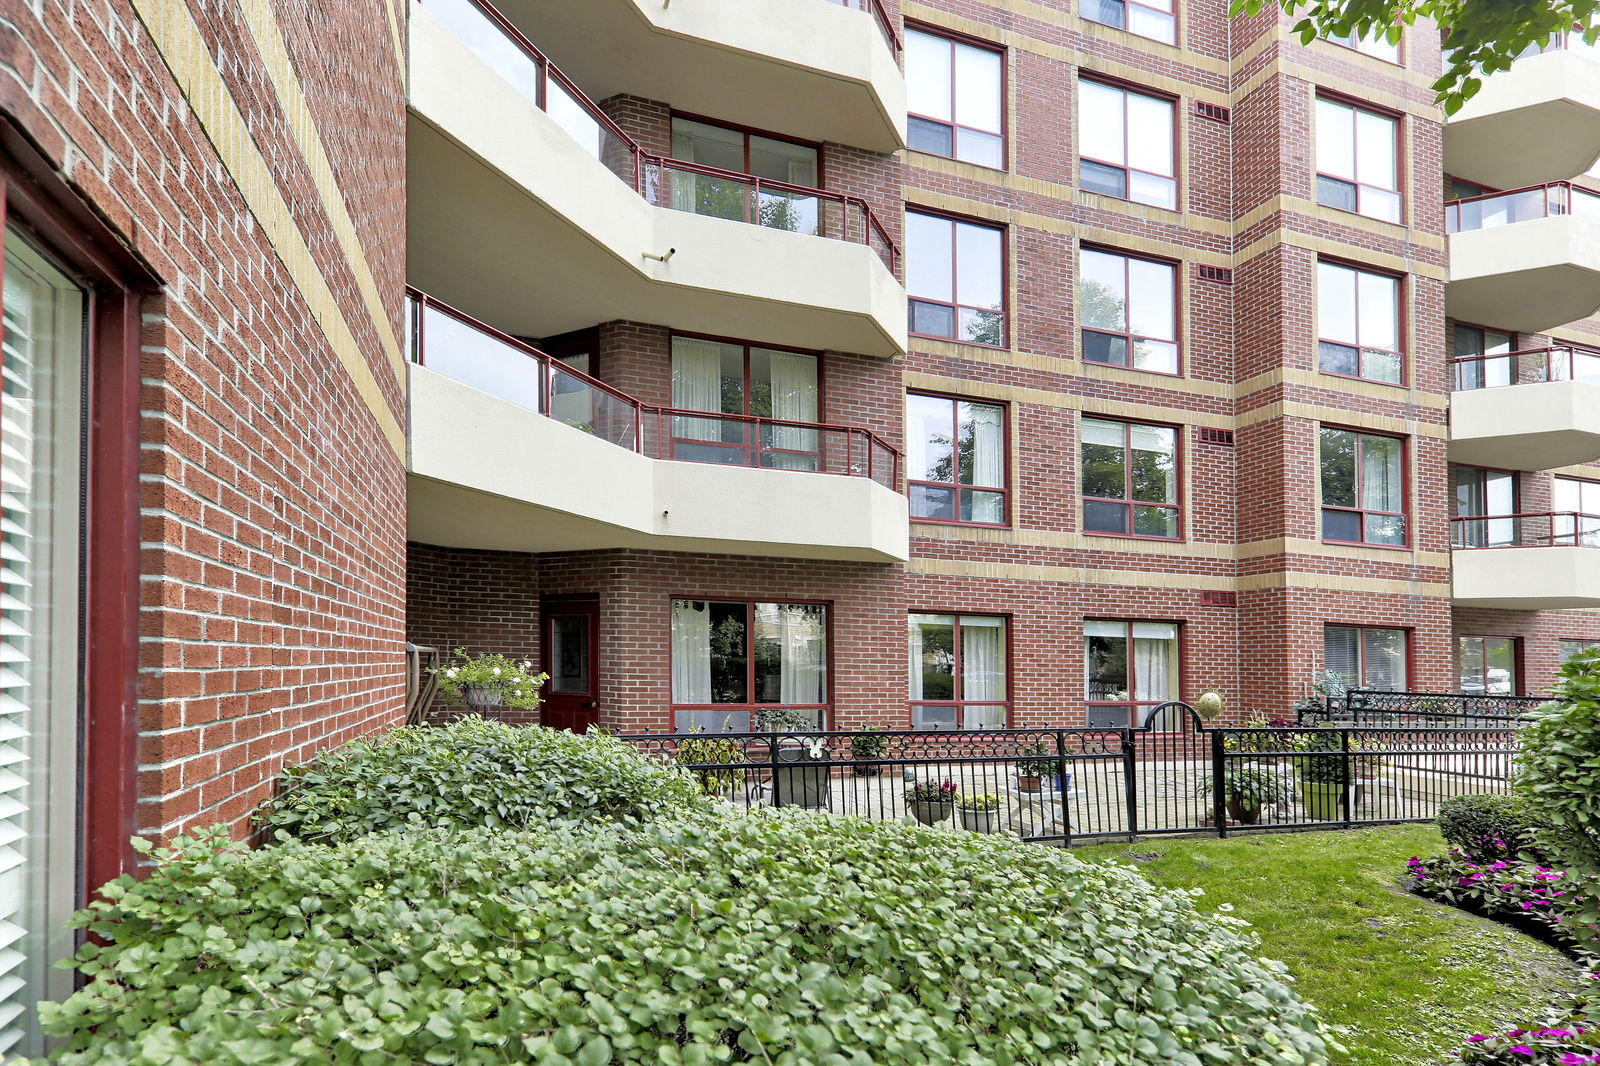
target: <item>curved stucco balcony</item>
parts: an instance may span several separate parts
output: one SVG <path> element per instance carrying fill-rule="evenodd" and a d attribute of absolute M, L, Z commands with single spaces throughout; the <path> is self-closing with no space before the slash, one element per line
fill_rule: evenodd
<path fill-rule="evenodd" d="M 1492 323 L 1498 328 L 1534 333 L 1587 317 L 1600 308 L 1600 197 L 1560 181 L 1541 186 L 1455 201 L 1446 205 L 1450 277 L 1446 291 L 1446 315 L 1462 321 Z"/>
<path fill-rule="evenodd" d="M 905 147 L 907 91 L 898 61 L 900 32 L 878 0 L 581 0 L 497 0 L 508 18 L 549 52 L 557 63 L 599 100 L 622 93 L 670 103 L 677 109 L 820 142 L 834 142 L 886 153 Z"/>
<path fill-rule="evenodd" d="M 408 278 L 416 285 L 518 336 L 546 337 L 612 320 L 647 321 L 683 331 L 752 338 L 779 345 L 891 357 L 905 349 L 906 295 L 890 268 L 898 252 L 863 202 L 821 190 L 750 188 L 760 224 L 674 209 L 662 186 L 677 178 L 674 162 L 645 154 L 527 42 L 470 27 L 448 27 L 423 6 L 412 8 L 410 115 L 408 134 Z M 770 225 L 765 195 L 808 206 L 811 233 Z"/>
<path fill-rule="evenodd" d="M 852 427 L 649 406 L 416 292 L 410 302 L 412 358 L 409 375 L 408 536 L 415 541 L 449 546 L 532 552 L 633 548 L 873 562 L 905 561 L 909 554 L 907 499 L 897 491 L 899 453 L 869 431 Z"/>
<path fill-rule="evenodd" d="M 1451 399 L 1449 457 L 1454 463 L 1511 470 L 1542 470 L 1580 464 L 1600 459 L 1600 355 L 1567 346 L 1452 359 L 1454 381 Z"/>
<path fill-rule="evenodd" d="M 1458 606 L 1514 610 L 1574 610 L 1600 607 L 1600 516 L 1579 513 L 1557 512 L 1454 519 L 1452 560 L 1453 602 Z"/>
<path fill-rule="evenodd" d="M 1589 49 L 1561 48 L 1517 60 L 1510 69 L 1484 77 L 1480 91 L 1444 124 L 1445 173 L 1491 188 L 1513 188 L 1575 177 L 1589 169 L 1600 155 L 1600 62 Z"/>

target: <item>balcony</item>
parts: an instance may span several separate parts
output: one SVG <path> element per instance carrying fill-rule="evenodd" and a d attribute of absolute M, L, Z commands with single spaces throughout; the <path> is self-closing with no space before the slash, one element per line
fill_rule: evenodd
<path fill-rule="evenodd" d="M 879 0 L 603 0 L 501 0 L 507 17 L 545 47 L 598 100 L 623 93 L 667 102 L 683 112 L 716 116 L 759 129 L 780 129 L 802 139 L 844 144 L 886 153 L 905 147 L 906 87 L 897 61 L 901 45 L 898 30 Z"/>
<path fill-rule="evenodd" d="M 668 408 L 646 404 L 413 289 L 408 302 L 411 406 L 408 525 L 410 539 L 449 546 L 537 552 L 631 548 L 879 562 L 904 561 L 908 556 L 908 511 L 898 487 L 900 453 L 868 430 L 846 426 Z"/>
<path fill-rule="evenodd" d="M 1446 293 L 1446 314 L 1463 321 L 1492 323 L 1501 328 L 1533 333 L 1586 317 L 1600 307 L 1600 196 L 1574 187 L 1568 181 L 1453 201 L 1446 205 L 1446 224 L 1449 235 L 1450 279 Z"/>
<path fill-rule="evenodd" d="M 1552 512 L 1461 518 L 1453 520 L 1453 601 L 1456 605 L 1514 610 L 1564 610 L 1600 607 L 1600 516 L 1571 512 Z"/>
<path fill-rule="evenodd" d="M 444 0 L 411 10 L 411 115 L 408 133 L 408 273 L 413 283 L 517 335 L 543 337 L 618 319 L 649 321 L 685 331 L 756 338 L 768 343 L 891 357 L 905 348 L 906 296 L 894 275 L 899 250 L 866 203 L 857 198 L 650 155 L 605 116 L 579 88 L 491 8 L 471 0 Z"/>
<path fill-rule="evenodd" d="M 1447 121 L 1443 131 L 1446 173 L 1491 188 L 1514 188 L 1581 175 L 1600 157 L 1600 61 L 1588 46 L 1564 36 L 1545 49 L 1517 60 L 1510 69 L 1486 76 L 1478 93 Z"/>
<path fill-rule="evenodd" d="M 1452 359 L 1453 391 L 1451 400 L 1449 456 L 1452 462 L 1505 469 L 1534 470 L 1551 469 L 1600 459 L 1600 354 L 1570 347 L 1557 347 Z"/>

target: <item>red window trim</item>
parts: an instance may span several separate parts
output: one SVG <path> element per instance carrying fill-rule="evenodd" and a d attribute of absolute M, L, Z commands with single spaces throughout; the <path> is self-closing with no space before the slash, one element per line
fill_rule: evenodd
<path fill-rule="evenodd" d="M 85 360 L 90 416 L 87 422 L 82 601 L 83 650 L 80 782 L 80 899 L 109 880 L 137 869 L 137 858 L 128 841 L 137 830 L 138 766 L 139 450 L 141 298 L 160 284 L 10 121 L 0 116 L 0 216 L 29 230 L 87 288 L 88 343 Z"/>
<path fill-rule="evenodd" d="M 1098 415 L 1091 412 L 1083 412 L 1080 419 L 1079 461 L 1080 507 L 1080 527 L 1084 535 L 1088 536 L 1171 542 L 1184 542 L 1183 477 L 1183 438 L 1182 427 L 1167 423 L 1144 421 Z M 1176 504 L 1169 504 L 1137 500 L 1132 497 L 1132 465 L 1128 458 L 1131 448 L 1131 430 L 1132 426 L 1145 426 L 1169 430 L 1173 436 L 1173 454 Z M 1082 451 L 1085 441 L 1080 424 L 1089 419 L 1120 424 L 1124 429 L 1123 456 L 1124 486 L 1128 496 L 1122 500 L 1088 496 L 1082 492 Z M 1132 510 L 1136 506 L 1160 507 L 1174 512 L 1179 533 L 1172 537 L 1160 537 L 1133 533 Z M 1129 519 L 1127 534 L 1087 529 L 1086 523 L 1087 505 L 1090 501 L 1126 506 Z"/>
<path fill-rule="evenodd" d="M 1367 58 L 1400 68 L 1405 68 L 1407 57 L 1407 41 L 1403 32 L 1402 37 L 1396 46 L 1396 59 L 1392 61 L 1382 57 L 1372 55 L 1350 44 L 1328 37 L 1318 38 L 1327 44 L 1360 54 Z"/>
<path fill-rule="evenodd" d="M 952 154 L 958 149 L 960 131 L 967 130 L 987 136 L 998 136 L 1000 140 L 1000 166 L 993 167 L 959 157 L 917 148 L 910 150 L 940 158 L 945 158 L 984 169 L 1005 172 L 1009 170 L 1010 139 L 1007 133 L 1009 122 L 1008 89 L 1008 48 L 1003 44 L 907 19 L 903 24 L 907 37 L 914 32 L 994 53 L 999 57 L 1000 131 L 989 131 L 922 114 L 908 110 L 906 117 L 942 126 L 951 130 Z M 951 115 L 955 115 L 954 104 L 957 91 L 955 61 L 952 52 L 951 63 L 951 88 L 952 100 Z"/>
<path fill-rule="evenodd" d="M 1142 7 L 1162 15 L 1167 15 L 1173 18 L 1173 41 L 1168 41 L 1132 30 L 1125 13 L 1123 26 L 1119 27 L 1101 21 L 1088 14 L 1087 6 L 1080 4 L 1079 15 L 1085 21 L 1115 29 L 1156 43 L 1178 48 L 1182 47 L 1183 35 L 1183 27 L 1178 3 L 1173 0 L 1172 10 L 1164 10 L 1138 0 L 1115 0 L 1125 6 Z"/>
<path fill-rule="evenodd" d="M 1171 127 L 1173 174 L 1163 174 L 1131 167 L 1126 163 L 1115 163 L 1084 154 L 1080 145 L 1078 185 L 1081 190 L 1112 199 L 1175 212 L 1182 211 L 1184 187 L 1178 173 L 1182 168 L 1181 146 L 1178 119 L 1180 97 L 1141 86 L 1113 77 L 1093 72 L 1080 70 L 1078 80 L 1098 83 L 1126 94 L 1141 95 L 1167 104 L 1172 114 Z M 1122 197 L 1087 189 L 1084 185 L 1081 165 L 1084 161 L 1123 172 L 1128 195 Z M 1135 199 L 1131 196 L 1132 184 L 1128 177 L 1132 172 L 1173 181 L 1174 196 L 1172 207 Z M 1123 104 L 1124 158 L 1130 158 L 1129 144 L 1130 132 L 1126 99 Z M 1078 107 L 1081 112 L 1081 93 Z"/>
<path fill-rule="evenodd" d="M 1462 673 L 1461 645 L 1463 641 L 1472 640 L 1484 641 L 1495 640 L 1511 641 L 1512 661 L 1512 691 L 1504 695 L 1520 696 L 1525 694 L 1523 662 L 1523 640 L 1517 636 L 1498 634 L 1458 634 L 1455 639 L 1454 658 L 1456 677 L 1459 683 Z M 1483 686 L 1484 694 L 1488 695 L 1487 662 L 1487 647 L 1484 647 L 1484 674 L 1479 679 Z"/>
<path fill-rule="evenodd" d="M 1345 425 L 1323 423 L 1318 425 L 1318 470 L 1319 494 L 1318 531 L 1322 542 L 1393 550 L 1410 551 L 1412 547 L 1412 525 L 1409 514 L 1410 492 L 1410 453 L 1409 438 Z M 1354 433 L 1358 436 L 1380 437 L 1399 441 L 1401 445 L 1401 470 L 1402 510 L 1393 512 L 1324 504 L 1321 499 L 1321 434 L 1323 430 Z M 1398 516 L 1403 520 L 1404 540 L 1397 545 L 1361 540 L 1353 541 L 1330 538 L 1323 534 L 1324 524 L 1322 513 L 1329 510 L 1358 514 L 1362 516 L 1361 527 L 1365 537 L 1365 515 Z M 1361 452 L 1358 444 L 1355 453 L 1355 486 L 1358 497 L 1361 483 Z"/>
<path fill-rule="evenodd" d="M 914 709 L 919 706 L 956 707 L 959 719 L 965 717 L 959 713 L 966 707 L 1001 707 L 1003 711 L 1003 725 L 999 728 L 1013 728 L 1013 682 L 1014 674 L 1012 629 L 1014 617 L 1010 614 L 975 610 L 949 610 L 924 608 L 908 611 L 908 625 L 911 618 L 920 615 L 950 615 L 955 619 L 953 646 L 955 657 L 953 668 L 954 685 L 958 698 L 951 700 L 910 699 L 908 691 L 906 719 L 908 728 L 914 728 Z M 1006 699 L 999 701 L 970 701 L 963 698 L 961 661 L 962 645 L 960 619 L 964 617 L 1000 618 L 1003 625 L 1005 649 L 1005 685 Z M 965 727 L 959 726 L 952 732 L 967 731 Z M 944 732 L 939 730 L 926 730 L 932 732 Z M 969 730 L 977 733 L 983 730 Z"/>
<path fill-rule="evenodd" d="M 1460 471 L 1473 471 L 1480 475 L 1485 474 L 1495 474 L 1510 475 L 1512 479 L 1513 495 L 1512 514 L 1521 513 L 1520 505 L 1522 492 L 1518 471 L 1505 468 L 1488 467 L 1476 464 L 1450 463 L 1450 469 Z M 1454 505 L 1456 501 L 1452 500 L 1452 517 L 1467 518 L 1494 517 L 1491 515 L 1463 515 L 1454 513 Z M 1485 479 L 1479 478 L 1480 483 Z"/>
<path fill-rule="evenodd" d="M 1385 119 L 1392 123 L 1394 147 L 1394 188 L 1371 185 L 1320 171 L 1313 157 L 1313 178 L 1322 178 L 1348 185 L 1354 185 L 1357 190 L 1357 209 L 1360 205 L 1360 189 L 1365 187 L 1395 194 L 1398 198 L 1398 219 L 1393 221 L 1324 202 L 1320 199 L 1320 185 L 1316 191 L 1318 205 L 1391 225 L 1406 226 L 1408 205 L 1405 191 L 1406 177 L 1404 165 L 1404 126 L 1402 113 L 1351 98 L 1343 94 L 1318 87 L 1316 100 L 1325 100 L 1336 105 Z M 1352 154 L 1353 168 L 1359 173 L 1359 139 L 1352 136 Z"/>
<path fill-rule="evenodd" d="M 1375 269 L 1335 257 L 1324 256 L 1317 259 L 1318 266 L 1325 264 L 1354 272 L 1387 279 L 1394 283 L 1395 314 L 1399 349 L 1371 349 L 1392 353 L 1399 358 L 1400 380 L 1395 382 L 1367 376 L 1362 372 L 1365 368 L 1365 348 L 1360 342 L 1360 287 L 1358 278 L 1356 288 L 1356 301 L 1354 320 L 1357 332 L 1356 354 L 1358 374 L 1350 375 L 1322 368 L 1321 345 L 1325 343 L 1345 347 L 1350 345 L 1318 336 L 1318 371 L 1324 375 L 1349 380 L 1359 380 L 1404 389 L 1410 387 L 1410 369 L 1407 354 L 1407 288 L 1405 276 L 1388 271 Z M 1319 303 L 1323 296 L 1319 287 L 1317 297 Z"/>
<path fill-rule="evenodd" d="M 996 523 L 980 522 L 958 519 L 941 519 L 912 514 L 909 519 L 914 522 L 992 528 L 1009 528 L 1012 523 L 1011 505 L 1012 501 L 1009 489 L 1010 462 L 1009 452 L 1011 412 L 1009 403 L 984 398 L 914 389 L 908 389 L 906 395 L 926 397 L 950 401 L 952 417 L 952 449 L 959 447 L 958 404 L 962 402 L 981 404 L 999 408 L 1001 416 L 1002 468 L 1001 486 L 997 487 L 928 481 L 909 478 L 908 468 L 907 491 L 909 499 L 911 487 L 919 485 L 956 490 L 956 512 L 960 511 L 960 490 L 998 492 L 1002 498 L 1003 521 Z"/>
<path fill-rule="evenodd" d="M 1326 633 L 1329 628 L 1351 629 L 1364 631 L 1371 630 L 1396 631 L 1403 635 L 1404 670 L 1405 674 L 1403 691 L 1408 691 L 1412 688 L 1413 666 L 1412 642 L 1413 630 L 1409 627 L 1386 624 L 1367 624 L 1332 622 L 1325 622 L 1323 651 L 1325 671 L 1327 669 L 1326 658 Z M 1356 683 L 1347 687 L 1366 688 L 1366 651 L 1364 639 L 1357 642 L 1357 658 L 1360 677 L 1356 679 Z"/>
<path fill-rule="evenodd" d="M 1136 690 L 1137 682 L 1134 672 L 1134 658 L 1132 654 L 1132 626 L 1136 623 L 1167 624 L 1176 626 L 1177 673 L 1178 693 L 1172 698 L 1179 699 L 1187 684 L 1187 626 L 1184 620 L 1171 618 L 1141 618 L 1086 616 L 1082 622 L 1113 622 L 1125 625 L 1129 653 L 1127 657 L 1129 700 L 1093 700 L 1088 698 L 1089 682 L 1087 656 L 1088 633 L 1081 633 L 1084 668 L 1085 723 L 1089 707 L 1131 707 L 1129 727 L 1137 728 L 1141 724 L 1136 718 L 1141 708 L 1152 709 L 1168 701 L 1138 700 L 1131 699 L 1131 693 Z"/>
<path fill-rule="evenodd" d="M 788 136 L 765 129 L 728 121 L 709 116 L 674 109 L 669 112 L 669 141 L 671 134 L 671 122 L 678 119 L 703 124 L 742 134 L 743 140 L 743 152 L 742 173 L 750 174 L 751 138 L 756 136 L 816 151 L 817 165 L 815 188 L 826 189 L 824 170 L 825 145 L 821 142 Z"/>
<path fill-rule="evenodd" d="M 782 708 L 820 711 L 820 727 L 823 732 L 834 728 L 835 679 L 834 658 L 834 601 L 774 596 L 755 598 L 700 594 L 670 594 L 667 601 L 668 667 L 667 673 L 669 693 L 668 708 L 676 732 L 676 711 L 691 711 L 748 712 L 753 715 L 763 710 Z M 672 605 L 675 600 L 700 600 L 708 603 L 743 604 L 745 608 L 746 695 L 750 695 L 755 689 L 755 656 L 751 646 L 755 604 L 767 604 L 822 606 L 825 612 L 826 669 L 826 699 L 822 704 L 737 703 L 680 704 L 671 699 L 672 655 L 671 641 Z"/>
<path fill-rule="evenodd" d="M 1126 260 L 1139 260 L 1166 266 L 1172 271 L 1173 318 L 1175 337 L 1169 339 L 1133 334 L 1129 332 L 1120 333 L 1080 324 L 1080 362 L 1085 366 L 1100 366 L 1141 373 L 1180 378 L 1185 376 L 1185 352 L 1182 340 L 1183 330 L 1183 274 L 1180 261 L 1159 256 L 1132 253 L 1115 247 L 1089 242 L 1080 242 L 1079 251 L 1078 310 L 1081 317 L 1083 271 L 1082 266 L 1082 253 L 1087 251 L 1116 256 Z M 1177 370 L 1172 372 L 1134 366 L 1132 362 L 1134 339 L 1146 339 L 1160 343 L 1170 343 L 1176 348 Z M 1122 337 L 1127 345 L 1128 363 L 1120 364 L 1090 360 L 1084 355 L 1085 347 L 1082 343 L 1082 335 L 1090 332 L 1113 337 Z M 1123 267 L 1125 296 L 1133 288 L 1128 266 Z M 1123 314 L 1127 317 L 1126 302 Z"/>
<path fill-rule="evenodd" d="M 939 210 L 907 202 L 904 209 L 906 215 L 915 214 L 946 220 L 956 225 L 965 224 L 996 230 L 1000 235 L 1000 284 L 1001 308 L 997 310 L 959 303 L 930 299 L 908 293 L 908 305 L 922 303 L 951 309 L 955 329 L 960 327 L 960 311 L 964 309 L 1000 316 L 1000 331 L 1006 342 L 995 345 L 954 336 L 922 333 L 908 329 L 908 336 L 949 342 L 996 350 L 1009 350 L 1010 318 L 1007 308 L 1009 304 L 1009 231 L 1007 226 L 986 220 Z M 952 226 L 950 251 L 952 271 L 952 287 L 956 284 L 957 270 L 955 230 Z M 961 293 L 956 292 L 957 302 Z"/>

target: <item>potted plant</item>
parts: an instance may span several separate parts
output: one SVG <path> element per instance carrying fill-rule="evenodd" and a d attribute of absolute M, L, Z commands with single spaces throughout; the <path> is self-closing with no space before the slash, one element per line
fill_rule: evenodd
<path fill-rule="evenodd" d="M 1222 792 L 1227 815 L 1240 824 L 1253 825 L 1259 821 L 1262 808 L 1269 805 L 1287 803 L 1290 797 L 1290 789 L 1279 772 L 1255 763 L 1232 764 L 1227 767 L 1222 784 Z M 1203 796 L 1211 794 L 1215 782 L 1208 775 L 1198 782 L 1195 789 L 1197 794 Z"/>
<path fill-rule="evenodd" d="M 456 648 L 449 660 L 433 669 L 440 691 L 450 698 L 463 700 L 472 708 L 506 707 L 522 710 L 536 710 L 540 704 L 540 689 L 548 678 L 544 673 L 534 673 L 531 660 L 515 661 L 503 654 L 493 653 L 475 656 L 470 655 L 462 648 Z"/>
<path fill-rule="evenodd" d="M 850 737 L 849 743 L 850 757 L 859 763 L 851 769 L 855 776 L 871 777 L 880 775 L 882 767 L 872 762 L 881 759 L 887 748 L 888 738 L 884 733 L 877 731 L 883 727 L 875 723 L 865 730 Z"/>
<path fill-rule="evenodd" d="M 743 751 L 729 738 L 704 736 L 679 741 L 673 760 L 679 765 L 689 767 L 703 794 L 710 796 L 728 797 L 746 778 L 745 770 L 734 765 L 745 761 Z M 727 769 L 713 768 L 726 765 Z"/>
<path fill-rule="evenodd" d="M 1001 815 L 999 798 L 993 793 L 961 795 L 957 802 L 962 827 L 967 830 L 987 834 L 994 834 L 998 829 Z"/>
<path fill-rule="evenodd" d="M 1022 750 L 1022 757 L 1017 763 L 1018 791 L 1028 793 L 1035 793 L 1041 790 L 1043 780 L 1056 772 L 1057 762 L 1051 749 L 1042 742 L 1035 742 Z"/>
<path fill-rule="evenodd" d="M 911 813 L 921 824 L 932 825 L 949 820 L 955 805 L 957 787 L 951 780 L 947 779 L 942 782 L 921 782 L 905 790 L 904 796 Z"/>
<path fill-rule="evenodd" d="M 781 764 L 823 763 L 819 765 L 779 766 L 774 770 L 773 801 L 775 806 L 796 806 L 808 808 L 828 808 L 830 801 L 830 766 L 826 765 L 829 755 L 826 737 L 818 736 L 810 712 L 794 708 L 774 707 L 758 712 L 761 731 L 782 734 L 775 739 L 774 761 Z"/>
<path fill-rule="evenodd" d="M 1315 731 L 1301 738 L 1297 748 L 1306 753 L 1294 757 L 1302 796 L 1308 817 L 1317 820 L 1337 820 L 1345 816 L 1341 810 L 1351 778 L 1351 769 L 1348 763 L 1349 757 L 1342 749 L 1342 744 L 1338 733 Z"/>

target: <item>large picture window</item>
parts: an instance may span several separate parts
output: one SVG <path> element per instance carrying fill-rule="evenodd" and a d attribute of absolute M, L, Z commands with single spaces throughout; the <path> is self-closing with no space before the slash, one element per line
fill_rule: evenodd
<path fill-rule="evenodd" d="M 1600 640 L 1564 639 L 1558 642 L 1558 651 L 1559 661 L 1562 665 L 1578 655 L 1600 648 Z"/>
<path fill-rule="evenodd" d="M 829 696 L 828 608 L 821 604 L 676 599 L 672 601 L 671 636 L 671 685 L 676 729 L 680 732 L 695 730 L 744 732 L 757 725 L 761 707 L 781 706 L 809 711 L 817 728 L 826 727 Z"/>
<path fill-rule="evenodd" d="M 905 73 L 908 117 L 907 144 L 914 150 L 948 157 L 996 169 L 1005 168 L 1003 51 L 955 40 L 920 29 L 907 28 L 905 35 Z"/>
<path fill-rule="evenodd" d="M 1338 675 L 1348 687 L 1386 691 L 1404 691 L 1408 680 L 1406 629 L 1396 628 L 1327 625 L 1324 631 L 1324 665 L 1326 670 Z"/>
<path fill-rule="evenodd" d="M 1518 693 L 1517 660 L 1517 642 L 1515 638 L 1487 636 L 1459 636 L 1457 640 L 1457 661 L 1460 693 L 1480 695 L 1511 695 Z"/>
<path fill-rule="evenodd" d="M 1089 79 L 1079 79 L 1079 115 L 1080 128 L 1080 186 L 1087 191 L 1173 210 L 1177 208 L 1177 198 L 1174 101 L 1137 92 Z"/>
<path fill-rule="evenodd" d="M 1404 380 L 1404 362 L 1400 347 L 1400 280 L 1394 276 L 1356 269 L 1335 263 L 1318 262 L 1317 311 L 1320 368 L 1322 372 L 1397 384 Z"/>
<path fill-rule="evenodd" d="M 1179 374 L 1179 348 L 1177 340 L 1177 270 L 1173 264 L 1084 247 L 1080 254 L 1079 312 L 1082 319 L 1082 358 L 1086 361 L 1168 374 Z"/>
<path fill-rule="evenodd" d="M 1351 33 L 1342 35 L 1328 34 L 1325 39 L 1331 43 L 1351 49 L 1392 64 L 1401 64 L 1400 46 L 1399 42 L 1390 42 L 1385 34 L 1380 33 L 1364 36 Z"/>
<path fill-rule="evenodd" d="M 997 616 L 914 613 L 909 618 L 909 689 L 912 729 L 1004 729 L 1008 716 L 1006 619 Z"/>
<path fill-rule="evenodd" d="M 815 147 L 742 130 L 675 116 L 671 124 L 673 158 L 684 162 L 813 189 L 819 186 L 819 151 Z M 814 235 L 819 234 L 819 202 L 816 197 L 769 187 L 757 191 L 749 182 L 683 168 L 671 169 L 671 206 L 680 210 Z"/>
<path fill-rule="evenodd" d="M 1004 301 L 1004 232 L 997 227 L 913 211 L 906 212 L 906 286 L 909 297 L 910 332 L 917 334 L 997 347 L 1006 345 Z"/>
<path fill-rule="evenodd" d="M 816 424 L 819 416 L 819 360 L 817 355 L 676 335 L 672 339 L 672 407 L 679 409 Z M 675 414 L 671 419 L 673 438 L 671 456 L 681 460 L 812 471 L 820 469 L 818 431 L 808 425 L 757 424 L 744 417 L 717 419 Z"/>
<path fill-rule="evenodd" d="M 1176 40 L 1176 17 L 1174 11 L 1175 0 L 1082 0 L 1080 7 L 1082 17 L 1088 20 L 1121 29 L 1168 44 L 1174 44 Z"/>
<path fill-rule="evenodd" d="M 1402 439 L 1323 426 L 1320 433 L 1320 476 L 1323 540 L 1382 545 L 1405 545 L 1407 541 L 1403 480 L 1404 472 Z"/>
<path fill-rule="evenodd" d="M 1087 698 L 1086 721 L 1090 728 L 1123 728 L 1141 726 L 1156 705 L 1179 698 L 1179 624 L 1168 622 L 1088 620 L 1084 621 Z"/>
<path fill-rule="evenodd" d="M 1452 525 L 1452 546 L 1475 548 L 1507 546 L 1515 543 L 1515 518 L 1507 517 L 1517 513 L 1515 472 L 1453 464 L 1450 469 L 1455 521 Z"/>
<path fill-rule="evenodd" d="M 1553 477 L 1551 484 L 1553 517 L 1551 524 L 1550 537 L 1553 544 L 1563 545 L 1600 546 L 1600 482 L 1568 477 Z M 1535 530 L 1529 529 L 1530 534 L 1537 535 Z"/>
<path fill-rule="evenodd" d="M 1457 323 L 1452 332 L 1452 357 L 1465 361 L 1453 363 L 1454 373 L 1452 388 L 1459 390 L 1471 390 L 1512 384 L 1513 359 L 1496 357 L 1506 356 L 1514 350 L 1514 333 Z"/>
<path fill-rule="evenodd" d="M 1316 141 L 1317 199 L 1320 204 L 1398 224 L 1401 219 L 1401 197 L 1398 181 L 1398 120 L 1320 96 L 1316 102 Z"/>
<path fill-rule="evenodd" d="M 1081 480 L 1084 532 L 1170 539 L 1180 538 L 1178 483 L 1177 430 L 1173 427 L 1087 418 L 1082 419 Z"/>
<path fill-rule="evenodd" d="M 907 396 L 907 472 L 911 516 L 916 519 L 997 525 L 1006 523 L 1005 415 L 1003 406 L 955 398 L 912 393 Z"/>

